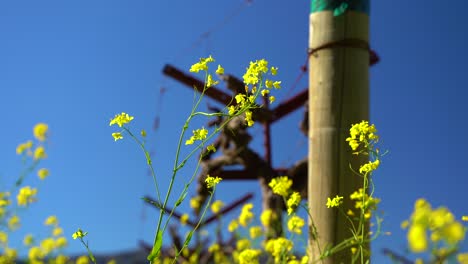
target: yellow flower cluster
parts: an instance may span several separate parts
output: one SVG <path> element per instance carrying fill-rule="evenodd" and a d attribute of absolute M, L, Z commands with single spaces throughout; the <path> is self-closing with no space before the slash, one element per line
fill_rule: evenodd
<path fill-rule="evenodd" d="M 266 227 L 266 228 L 271 226 L 273 221 L 277 220 L 277 216 L 275 212 L 274 213 L 271 209 L 267 209 L 263 211 L 260 217 L 260 220 L 263 226 Z"/>
<path fill-rule="evenodd" d="M 77 231 L 72 234 L 73 239 L 75 239 L 80 238 L 80 239 L 84 237 L 88 234 L 88 232 L 84 232 L 79 228 Z"/>
<path fill-rule="evenodd" d="M 42 168 L 38 170 L 37 174 L 40 179 L 43 180 L 47 177 L 49 176 L 49 170 L 44 168 Z"/>
<path fill-rule="evenodd" d="M 214 188 L 217 184 L 219 184 L 220 181 L 221 183 L 222 178 L 215 176 L 217 177 L 213 177 L 209 175 L 208 174 L 206 179 L 205 180 L 206 185 L 207 183 L 207 188 L 210 189 Z"/>
<path fill-rule="evenodd" d="M 6 212 L 6 207 L 11 204 L 11 201 L 9 197 L 10 197 L 10 193 L 8 192 L 0 192 L 0 218 L 4 216 Z"/>
<path fill-rule="evenodd" d="M 221 200 L 218 200 L 214 201 L 211 205 L 211 211 L 215 214 L 219 213 L 224 205 L 224 204 Z"/>
<path fill-rule="evenodd" d="M 207 63 L 214 62 L 214 60 L 211 55 L 207 58 L 200 58 L 199 62 L 192 65 L 189 71 L 192 72 L 198 73 L 200 71 L 207 71 L 208 69 Z"/>
<path fill-rule="evenodd" d="M 418 199 L 415 203 L 413 212 L 409 220 L 402 223 L 402 227 L 408 228 L 407 236 L 409 248 L 413 253 L 421 253 L 429 249 L 430 241 L 434 246 L 432 252 L 438 252 L 441 254 L 448 249 L 458 245 L 465 237 L 465 228 L 454 216 L 447 208 L 443 207 L 432 209 L 430 203 L 423 199 Z"/>
<path fill-rule="evenodd" d="M 377 142 L 379 138 L 377 134 L 376 135 L 377 131 L 374 125 L 369 125 L 368 121 L 363 121 L 359 123 L 352 125 L 351 129 L 350 130 L 350 137 L 349 137 L 345 140 L 348 141 L 350 146 L 354 151 L 358 149 L 358 147 L 362 144 L 366 149 L 371 143 L 375 143 Z"/>
<path fill-rule="evenodd" d="M 38 123 L 33 129 L 33 133 L 35 138 L 40 141 L 42 142 L 46 140 L 47 136 L 48 129 L 48 125 L 44 123 Z"/>
<path fill-rule="evenodd" d="M 375 211 L 377 208 L 377 206 L 380 201 L 380 199 L 370 196 L 365 192 L 363 188 L 359 188 L 359 190 L 354 192 L 350 195 L 350 199 L 355 201 L 355 207 L 356 209 L 360 209 L 364 211 L 364 216 L 367 220 L 368 219 L 372 216 L 372 211 Z M 350 215 L 354 214 L 351 212 L 352 213 L 347 213 Z"/>
<path fill-rule="evenodd" d="M 127 114 L 123 112 L 120 114 L 115 115 L 115 117 L 110 121 L 109 126 L 116 124 L 120 127 L 121 127 L 126 124 L 130 122 L 130 121 L 134 119 L 134 117 Z"/>
<path fill-rule="evenodd" d="M 20 189 L 18 194 L 17 197 L 17 202 L 19 206 L 26 206 L 33 202 L 37 201 L 36 197 L 37 191 L 37 189 L 36 188 L 32 188 L 29 186 L 25 186 Z"/>
<path fill-rule="evenodd" d="M 334 197 L 336 198 L 330 199 L 330 197 L 327 198 L 327 202 L 326 204 L 327 208 L 336 207 L 337 207 L 344 202 L 342 200 L 343 198 L 344 197 L 336 195 L 338 196 Z"/>
<path fill-rule="evenodd" d="M 362 174 L 366 174 L 370 173 L 378 168 L 380 164 L 380 160 L 378 159 L 374 160 L 376 161 L 369 161 L 368 163 L 364 164 L 360 167 L 359 172 Z"/>
<path fill-rule="evenodd" d="M 289 231 L 296 234 L 302 234 L 302 228 L 304 227 L 305 223 L 304 219 L 296 215 L 292 215 L 294 216 L 290 217 L 287 224 L 288 228 Z"/>
<path fill-rule="evenodd" d="M 203 127 L 201 129 L 193 130 L 193 134 L 190 139 L 186 140 L 185 145 L 189 145 L 194 144 L 195 140 L 202 140 L 206 139 L 208 134 L 208 130 Z"/>
<path fill-rule="evenodd" d="M 254 215 L 251 211 L 253 207 L 253 205 L 252 203 L 248 203 L 244 205 L 239 216 L 239 218 L 238 220 L 240 225 L 244 227 L 245 227 L 250 223 L 254 216 Z"/>
<path fill-rule="evenodd" d="M 274 193 L 286 198 L 289 194 L 290 190 L 290 186 L 291 187 L 293 182 L 286 176 L 282 176 L 274 178 L 270 181 L 269 185 Z"/>
<path fill-rule="evenodd" d="M 246 249 L 242 251 L 241 251 L 238 257 L 239 264 L 259 264 L 258 256 L 259 257 L 261 253 L 261 251 L 257 249 Z"/>
<path fill-rule="evenodd" d="M 8 223 L 8 228 L 12 231 L 13 231 L 19 228 L 20 226 L 20 219 L 17 215 L 13 215 L 13 216 L 9 218 Z"/>
<path fill-rule="evenodd" d="M 33 142 L 29 140 L 30 141 L 28 141 L 24 143 L 19 144 L 16 149 L 16 153 L 19 155 L 20 155 L 26 152 L 29 152 L 31 156 L 31 152 L 30 152 L 33 145 Z"/>
<path fill-rule="evenodd" d="M 287 239 L 283 237 L 277 237 L 279 238 L 267 240 L 265 244 L 265 250 L 271 254 L 274 257 L 275 263 L 285 263 L 288 259 L 292 258 L 292 250 L 294 246 L 294 243 L 290 240 Z"/>

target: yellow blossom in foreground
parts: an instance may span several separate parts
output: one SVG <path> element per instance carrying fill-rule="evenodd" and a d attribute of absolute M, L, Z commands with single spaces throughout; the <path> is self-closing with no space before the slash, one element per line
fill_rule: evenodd
<path fill-rule="evenodd" d="M 271 67 L 270 71 L 273 76 L 277 75 L 278 67 Z"/>
<path fill-rule="evenodd" d="M 48 156 L 47 155 L 45 151 L 45 148 L 43 146 L 39 146 L 35 149 L 34 154 L 34 160 L 44 159 Z"/>
<path fill-rule="evenodd" d="M 466 215 L 462 216 L 462 221 L 468 222 L 468 216 L 464 216 Z"/>
<path fill-rule="evenodd" d="M 116 141 L 122 139 L 123 139 L 123 137 L 121 133 L 122 132 L 116 132 L 111 134 L 114 139 L 114 141 Z"/>
<path fill-rule="evenodd" d="M 213 177 L 211 176 L 209 174 L 205 180 L 206 185 L 207 183 L 207 188 L 210 189 L 215 187 L 222 179 L 222 178 L 215 176 L 217 177 Z"/>
<path fill-rule="evenodd" d="M 218 84 L 220 82 L 218 81 L 214 81 L 211 74 L 208 74 L 206 84 L 206 88 L 208 88 Z"/>
<path fill-rule="evenodd" d="M 292 214 L 297 207 L 300 203 L 301 201 L 301 197 L 299 193 L 297 192 L 293 192 L 288 199 L 286 203 L 287 207 L 287 211 L 288 215 Z"/>
<path fill-rule="evenodd" d="M 270 181 L 269 185 L 272 189 L 273 193 L 280 195 L 284 197 L 287 197 L 289 193 L 290 189 L 290 188 L 292 185 L 292 180 L 291 180 L 286 176 L 282 176 L 274 178 Z"/>
<path fill-rule="evenodd" d="M 280 238 L 272 239 L 268 240 L 265 245 L 265 250 L 270 253 L 272 254 L 272 255 L 275 259 L 275 263 L 282 263 L 282 261 L 286 260 L 288 256 L 292 250 L 294 246 L 293 242 L 283 237 L 278 237 Z"/>
<path fill-rule="evenodd" d="M 38 170 L 37 174 L 40 179 L 43 180 L 47 177 L 49 176 L 49 170 L 44 168 L 42 168 Z"/>
<path fill-rule="evenodd" d="M 25 152 L 25 151 L 29 151 L 32 147 L 33 146 L 33 142 L 29 140 L 30 141 L 28 141 L 24 143 L 19 144 L 16 149 L 16 153 L 19 155 Z"/>
<path fill-rule="evenodd" d="M 220 75 L 224 74 L 224 68 L 220 65 L 218 65 L 216 72 L 216 74 Z"/>
<path fill-rule="evenodd" d="M 33 131 L 34 137 L 40 141 L 45 141 L 47 136 L 48 126 L 47 124 L 43 123 L 37 123 L 33 129 Z"/>
<path fill-rule="evenodd" d="M 57 237 L 63 234 L 63 229 L 60 227 L 55 227 L 52 231 L 52 235 L 55 237 Z"/>
<path fill-rule="evenodd" d="M 14 249 L 7 247 L 4 250 L 4 256 L 8 258 L 9 261 L 13 261 L 11 262 L 6 262 L 9 263 L 15 263 L 14 261 L 17 257 L 17 251 Z"/>
<path fill-rule="evenodd" d="M 380 160 L 378 159 L 374 161 L 369 161 L 369 162 L 363 165 L 359 168 L 359 172 L 363 174 L 366 174 L 371 172 L 375 170 L 379 167 L 380 163 Z"/>
<path fill-rule="evenodd" d="M 6 232 L 0 231 L 0 244 L 4 244 L 3 245 L 7 244 L 8 240 L 8 234 Z"/>
<path fill-rule="evenodd" d="M 56 256 L 53 263 L 56 264 L 66 264 L 68 262 L 69 258 L 67 256 L 63 255 L 59 255 L 57 256 Z"/>
<path fill-rule="evenodd" d="M 125 124 L 129 123 L 130 121 L 134 119 L 134 117 L 127 114 L 123 112 L 121 114 L 117 114 L 113 119 L 112 118 L 109 124 L 111 127 L 113 124 L 117 124 L 120 128 L 121 127 Z"/>
<path fill-rule="evenodd" d="M 208 69 L 207 63 L 214 62 L 214 60 L 211 55 L 207 58 L 200 58 L 199 62 L 192 65 L 189 71 L 192 72 L 198 73 L 200 71 L 207 71 Z"/>
<path fill-rule="evenodd" d="M 255 239 L 261 236 L 262 234 L 262 230 L 261 226 L 251 226 L 249 230 L 249 234 L 251 239 Z"/>
<path fill-rule="evenodd" d="M 459 253 L 461 254 L 457 254 L 457 261 L 461 264 L 468 264 L 468 253 Z"/>
<path fill-rule="evenodd" d="M 294 215 L 289 219 L 287 224 L 288 228 L 289 231 L 293 233 L 300 234 L 298 235 L 302 234 L 302 229 L 305 224 L 305 222 L 301 217 Z"/>
<path fill-rule="evenodd" d="M 55 241 L 55 247 L 59 248 L 63 248 L 67 246 L 68 242 L 66 238 L 64 237 L 58 237 Z"/>
<path fill-rule="evenodd" d="M 246 227 L 250 222 L 253 219 L 254 215 L 251 211 L 252 207 L 253 209 L 253 205 L 252 203 L 248 203 L 244 205 L 239 216 L 239 224 L 244 227 Z"/>
<path fill-rule="evenodd" d="M 228 231 L 232 233 L 233 232 L 238 228 L 239 224 L 237 220 L 235 219 L 231 220 L 231 221 L 228 226 Z"/>
<path fill-rule="evenodd" d="M 72 237 L 74 238 L 72 239 L 82 238 L 86 236 L 88 232 L 84 232 L 80 229 L 79 229 L 74 233 L 73 233 Z"/>
<path fill-rule="evenodd" d="M 50 215 L 52 216 L 47 217 L 45 221 L 44 220 L 44 225 L 49 226 L 57 226 L 58 224 L 58 218 L 54 215 Z"/>
<path fill-rule="evenodd" d="M 270 96 L 269 99 L 269 103 L 271 104 L 277 99 L 273 96 Z"/>
<path fill-rule="evenodd" d="M 211 211 L 215 214 L 219 213 L 221 209 L 224 205 L 224 203 L 220 200 L 216 200 L 216 201 L 212 203 L 211 207 Z"/>
<path fill-rule="evenodd" d="M 43 240 L 42 240 L 40 244 L 41 249 L 45 256 L 51 253 L 55 248 L 55 240 L 51 238 L 47 238 Z"/>
<path fill-rule="evenodd" d="M 32 188 L 29 186 L 25 186 L 20 189 L 18 194 L 17 197 L 17 202 L 19 206 L 26 206 L 31 203 L 36 201 L 37 199 L 36 200 L 37 189 L 33 188 Z"/>
<path fill-rule="evenodd" d="M 328 196 L 326 206 L 328 207 L 326 208 L 337 207 L 344 202 L 342 200 L 343 198 L 344 197 L 336 195 L 338 196 L 334 197 L 336 198 L 330 199 Z"/>
<path fill-rule="evenodd" d="M 263 226 L 266 227 L 270 227 L 272 223 L 272 221 L 277 219 L 277 217 L 275 213 L 270 209 L 267 209 L 263 211 L 260 216 L 260 220 Z"/>
<path fill-rule="evenodd" d="M 252 118 L 252 112 L 250 111 L 246 111 L 245 114 L 245 121 L 247 122 L 247 126 L 251 127 L 255 123 Z"/>
<path fill-rule="evenodd" d="M 258 257 L 260 256 L 261 252 L 260 250 L 256 249 L 246 249 L 242 251 L 241 251 L 238 257 L 239 264 L 258 264 L 259 262 Z"/>
<path fill-rule="evenodd" d="M 189 219 L 189 215 L 185 213 L 180 217 L 180 221 L 181 225 L 186 225 Z"/>
<path fill-rule="evenodd" d="M 251 245 L 251 241 L 249 239 L 243 238 L 245 239 L 241 239 L 237 240 L 236 245 L 236 249 L 239 251 L 241 251 L 250 247 Z"/>
<path fill-rule="evenodd" d="M 190 201 L 190 207 L 195 210 L 198 210 L 200 208 L 201 204 L 200 205 L 201 201 L 201 198 L 198 196 L 193 197 Z"/>
<path fill-rule="evenodd" d="M 369 125 L 368 121 L 363 121 L 361 122 L 353 125 L 350 129 L 350 137 L 349 137 L 345 140 L 348 141 L 350 146 L 353 150 L 357 150 L 358 147 L 362 144 L 367 147 L 369 143 L 373 142 L 377 142 L 379 138 L 377 134 L 376 135 L 377 131 L 374 125 Z"/>
<path fill-rule="evenodd" d="M 88 256 L 80 256 L 76 261 L 75 263 L 78 264 L 88 264 L 90 263 L 89 260 Z"/>
<path fill-rule="evenodd" d="M 196 139 L 197 140 L 202 140 L 206 139 L 206 138 L 208 134 L 208 130 L 203 127 L 201 129 L 193 130 L 193 136 L 185 142 L 185 145 L 190 145 L 194 143 Z"/>
<path fill-rule="evenodd" d="M 8 228 L 13 231 L 19 228 L 20 226 L 20 218 L 16 215 L 12 216 L 8 221 Z"/>
<path fill-rule="evenodd" d="M 31 246 L 34 242 L 34 238 L 32 234 L 28 234 L 24 237 L 23 242 L 23 244 L 26 246 Z"/>
<path fill-rule="evenodd" d="M 425 251 L 428 247 L 427 237 L 426 232 L 424 226 L 420 225 L 412 225 L 409 229 L 407 236 L 408 241 L 410 250 L 415 253 L 420 253 Z"/>
<path fill-rule="evenodd" d="M 40 260 L 44 258 L 44 254 L 41 249 L 42 248 L 36 247 L 31 247 L 29 250 L 28 255 L 28 259 L 31 261 L 36 261 Z"/>

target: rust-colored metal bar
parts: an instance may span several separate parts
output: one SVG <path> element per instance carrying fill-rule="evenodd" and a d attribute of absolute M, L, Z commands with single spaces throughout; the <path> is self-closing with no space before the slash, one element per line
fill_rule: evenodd
<path fill-rule="evenodd" d="M 304 105 L 305 103 L 308 99 L 308 88 L 294 96 L 286 101 L 281 103 L 277 107 L 272 110 L 273 112 L 273 117 L 271 121 L 270 122 L 272 123 L 277 121 L 286 115 Z"/>
<path fill-rule="evenodd" d="M 225 207 L 218 213 L 213 215 L 205 220 L 201 225 L 202 226 L 206 225 L 212 222 L 217 219 L 220 215 L 223 215 L 229 212 L 235 208 L 243 204 L 254 197 L 253 193 L 247 193 L 247 194 L 237 200 L 233 202 L 229 205 Z"/>
<path fill-rule="evenodd" d="M 204 82 L 197 79 L 185 73 L 171 65 L 166 64 L 163 70 L 164 74 L 175 79 L 180 82 L 199 92 L 203 92 Z M 232 96 L 220 90 L 215 87 L 211 87 L 205 91 L 205 95 L 206 95 L 219 102 L 227 106 L 233 103 Z"/>

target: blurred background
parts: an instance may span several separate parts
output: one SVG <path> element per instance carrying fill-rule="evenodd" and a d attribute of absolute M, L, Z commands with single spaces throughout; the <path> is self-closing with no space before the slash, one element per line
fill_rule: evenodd
<path fill-rule="evenodd" d="M 143 153 L 129 138 L 115 142 L 110 134 L 117 130 L 107 125 L 114 115 L 123 111 L 135 117 L 131 125 L 133 131 L 148 130 L 147 142 L 162 189 L 167 186 L 172 167 L 179 133 L 192 105 L 194 93 L 179 83 L 163 75 L 162 68 L 168 63 L 188 72 L 190 65 L 211 54 L 227 73 L 241 77 L 249 61 L 264 58 L 279 69 L 278 79 L 282 80 L 282 89 L 275 94 L 279 103 L 307 88 L 308 80 L 307 74 L 301 77 L 301 68 L 307 60 L 310 1 L 253 0 L 249 1 L 109 1 L 63 1 L 46 0 L 42 1 L 4 1 L 0 3 L 0 111 L 2 118 L 0 145 L 0 190 L 11 189 L 22 168 L 21 159 L 14 153 L 18 144 L 32 138 L 32 127 L 39 122 L 47 123 L 50 129 L 47 150 L 48 158 L 40 165 L 50 170 L 50 176 L 43 182 L 33 173 L 24 183 L 39 187 L 38 202 L 20 214 L 23 227 L 12 235 L 10 244 L 20 246 L 24 235 L 31 232 L 40 237 L 49 234 L 43 223 L 47 216 L 56 214 L 69 239 L 68 253 L 74 254 L 84 253 L 84 248 L 70 236 L 78 227 L 89 232 L 90 247 L 96 253 L 106 254 L 137 249 L 140 241 L 152 242 L 158 212 L 142 202 L 141 197 L 155 193 Z M 370 92 L 371 122 L 377 124 L 383 148 L 389 150 L 375 176 L 376 196 L 382 199 L 379 209 L 384 216 L 383 229 L 393 235 L 379 237 L 372 245 L 373 259 L 378 264 L 391 262 L 380 252 L 386 247 L 402 253 L 406 248 L 406 234 L 400 227 L 400 222 L 410 217 L 415 199 L 424 197 L 435 207 L 445 205 L 459 218 L 468 213 L 465 199 L 468 165 L 465 152 L 468 146 L 465 102 L 468 94 L 466 88 L 468 30 L 463 23 L 468 2 L 459 0 L 449 2 L 396 0 L 372 2 L 370 18 L 370 46 L 380 55 L 381 61 L 370 69 Z M 272 126 L 273 148 L 273 163 L 276 168 L 290 166 L 307 155 L 307 140 L 298 130 L 304 112 L 300 109 Z M 228 203 L 248 192 L 254 192 L 255 212 L 259 213 L 260 195 L 257 182 L 222 182 L 215 197 Z M 192 163 L 179 176 L 176 193 L 194 168 Z M 212 106 L 223 107 L 213 100 L 207 99 L 202 102 L 202 109 Z M 254 126 L 248 131 L 253 135 L 261 135 L 261 126 Z M 259 138 L 251 144 L 262 155 L 261 142 Z M 181 212 L 189 212 L 188 201 L 181 206 Z M 195 127 L 205 124 L 206 120 L 195 120 Z M 226 218 L 236 217 L 235 211 Z"/>

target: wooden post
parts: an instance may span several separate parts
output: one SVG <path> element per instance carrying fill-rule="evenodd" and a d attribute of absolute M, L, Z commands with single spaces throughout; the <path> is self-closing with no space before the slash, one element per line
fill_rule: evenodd
<path fill-rule="evenodd" d="M 368 36 L 369 26 L 369 0 L 311 0 L 309 48 L 309 115 L 308 200 L 311 215 L 318 234 L 319 249 L 313 236 L 309 236 L 310 260 L 316 260 L 328 245 L 334 245 L 351 236 L 348 227 L 349 223 L 343 215 L 335 208 L 326 208 L 327 197 L 344 196 L 343 212 L 352 206 L 348 196 L 362 185 L 362 179 L 354 175 L 349 168 L 350 163 L 355 169 L 361 161 L 357 161 L 345 140 L 349 133 L 350 125 L 369 118 L 368 102 L 369 86 L 368 76 L 369 60 Z M 326 259 L 322 263 L 350 263 L 351 252 L 347 250 L 332 258 Z"/>

